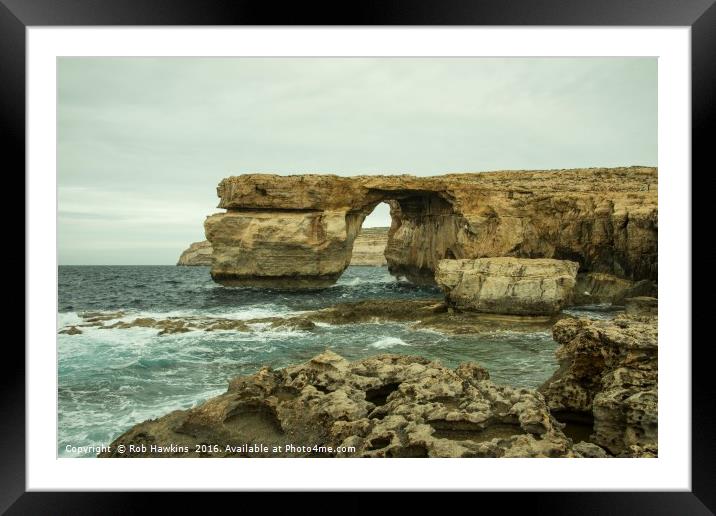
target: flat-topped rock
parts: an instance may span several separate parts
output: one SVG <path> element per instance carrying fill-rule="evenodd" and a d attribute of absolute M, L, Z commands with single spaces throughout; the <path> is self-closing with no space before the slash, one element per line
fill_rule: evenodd
<path fill-rule="evenodd" d="M 448 305 L 461 310 L 502 314 L 525 315 L 546 315 L 558 313 L 569 300 L 572 293 L 579 264 L 575 262 L 564 260 L 499 257 L 474 259 L 442 260 L 438 262 L 435 278 L 438 284 L 445 292 Z"/>
<path fill-rule="evenodd" d="M 511 171 L 452 174 L 424 178 L 406 175 L 346 177 L 314 174 L 283 176 L 268 174 L 250 174 L 226 178 L 218 185 L 219 207 L 228 210 L 205 219 L 205 233 L 213 248 L 212 278 L 227 285 L 282 286 L 288 288 L 325 286 L 333 283 L 350 263 L 352 252 L 363 221 L 381 201 L 390 204 L 392 221 L 384 254 L 391 273 L 416 282 L 433 282 L 438 261 L 445 259 L 500 257 L 568 259 L 580 263 L 580 271 L 606 273 L 630 280 L 657 279 L 657 168 L 631 167 L 534 171 Z"/>

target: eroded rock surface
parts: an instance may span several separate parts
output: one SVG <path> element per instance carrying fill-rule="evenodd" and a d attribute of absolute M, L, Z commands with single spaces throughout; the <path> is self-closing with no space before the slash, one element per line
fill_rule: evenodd
<path fill-rule="evenodd" d="M 487 371 L 475 363 L 465 363 L 452 370 L 422 357 L 385 354 L 351 362 L 328 350 L 305 363 L 276 371 L 264 366 L 257 374 L 233 379 L 227 392 L 189 410 L 173 412 L 161 418 L 140 423 L 116 439 L 105 457 L 176 457 L 199 456 L 213 457 L 250 456 L 273 457 L 299 456 L 360 457 L 580 457 L 549 412 L 541 395 L 533 390 L 497 385 L 490 381 Z M 265 445 L 266 449 L 237 448 L 240 444 Z M 170 453 L 152 452 L 152 446 L 165 447 Z M 287 445 L 302 446 L 300 451 L 285 452 Z M 125 445 L 125 453 L 118 453 L 117 445 Z M 172 452 L 171 445 L 186 447 Z M 273 446 L 281 447 L 282 452 L 273 452 Z"/>
<path fill-rule="evenodd" d="M 157 318 L 145 317 L 134 317 L 124 312 L 90 313 L 79 314 L 83 322 L 74 326 L 63 327 L 58 333 L 74 335 L 81 334 L 80 328 L 90 327 L 107 329 L 152 328 L 157 329 L 159 336 L 194 331 L 229 331 L 250 332 L 254 325 L 267 325 L 271 328 L 278 328 L 307 331 L 320 331 L 318 324 L 323 323 L 334 325 L 381 322 L 405 322 L 416 328 L 428 328 L 448 334 L 475 334 L 508 328 L 512 331 L 546 331 L 558 318 L 547 316 L 511 316 L 453 311 L 440 299 L 416 299 L 412 300 L 369 300 L 336 304 L 319 310 L 306 311 L 292 317 L 268 317 L 243 320 L 208 316 L 193 316 Z"/>
<path fill-rule="evenodd" d="M 657 297 L 658 291 L 656 282 L 648 279 L 636 281 L 621 278 L 612 274 L 592 272 L 588 273 L 578 273 L 572 298 L 570 304 L 575 305 L 607 304 L 624 305 L 626 299 L 631 297 L 644 296 Z"/>
<path fill-rule="evenodd" d="M 419 282 L 432 282 L 438 261 L 447 258 L 513 257 L 566 259 L 579 262 L 581 272 L 601 272 L 632 280 L 657 279 L 657 168 L 633 167 L 627 168 L 497 172 L 447 175 L 431 177 L 302 175 L 290 176 L 251 174 L 226 178 L 218 185 L 219 207 L 228 210 L 205 219 L 205 232 L 214 249 L 213 279 L 228 285 L 276 286 L 285 288 L 320 287 L 333 284 L 350 262 L 353 245 L 362 222 L 379 202 L 390 202 L 392 219 L 385 255 L 391 273 Z"/>
<path fill-rule="evenodd" d="M 210 242 L 206 241 L 192 243 L 180 256 L 177 265 L 182 266 L 212 266 L 212 256 L 213 250 Z"/>
<path fill-rule="evenodd" d="M 562 319 L 553 327 L 553 337 L 561 346 L 555 351 L 561 367 L 540 389 L 556 417 L 560 419 L 559 413 L 587 415 L 593 422 L 592 441 L 615 455 L 637 457 L 656 457 L 658 448 L 658 357 L 657 318 L 644 311 L 639 311 L 636 316 L 620 315 L 610 322 L 585 319 Z"/>
<path fill-rule="evenodd" d="M 524 315 L 548 315 L 558 313 L 569 300 L 572 293 L 579 263 L 565 260 L 500 257 L 496 258 L 464 259 L 459 260 L 451 259 L 438 261 L 435 277 L 437 283 L 445 291 L 447 304 L 458 309 L 490 313 Z"/>
<path fill-rule="evenodd" d="M 375 228 L 362 228 L 355 240 L 350 265 L 357 266 L 386 266 L 385 250 L 388 238 L 388 227 L 377 227 Z M 213 249 L 210 242 L 206 240 L 193 243 L 180 256 L 177 265 L 182 266 L 211 266 Z"/>

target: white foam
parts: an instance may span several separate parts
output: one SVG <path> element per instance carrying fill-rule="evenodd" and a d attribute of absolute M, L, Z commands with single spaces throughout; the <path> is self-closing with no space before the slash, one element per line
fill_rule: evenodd
<path fill-rule="evenodd" d="M 369 343 L 369 347 L 377 349 L 386 349 L 391 348 L 397 346 L 411 346 L 401 339 L 396 337 L 384 337 L 370 344 Z"/>

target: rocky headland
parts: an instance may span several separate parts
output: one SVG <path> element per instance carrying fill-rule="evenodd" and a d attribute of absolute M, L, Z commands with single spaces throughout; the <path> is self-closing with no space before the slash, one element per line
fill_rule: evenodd
<path fill-rule="evenodd" d="M 198 331 L 251 331 L 258 325 L 321 333 L 327 325 L 395 322 L 448 334 L 471 334 L 504 330 L 532 332 L 552 329 L 559 369 L 537 390 L 495 384 L 482 366 L 470 361 L 452 369 L 423 357 L 392 354 L 374 356 L 351 362 L 329 350 L 303 363 L 276 370 L 266 367 L 231 381 L 227 392 L 197 406 L 140 423 L 117 438 L 104 456 L 299 457 L 654 457 L 658 455 L 657 169 L 645 167 L 497 172 L 426 177 L 401 176 L 245 175 L 223 179 L 217 190 L 223 212 L 205 219 L 206 242 L 192 245 L 179 262 L 210 260 L 212 278 L 222 285 L 314 290 L 332 285 L 350 263 L 375 265 L 384 259 L 392 275 L 441 287 L 443 299 L 371 299 L 298 312 L 288 317 L 267 317 L 243 320 L 210 316 L 133 317 L 124 311 L 80 313 L 82 322 L 60 329 L 60 333 L 80 335 L 84 328 L 155 328 L 160 335 Z M 621 306 L 619 315 L 597 320 L 568 315 L 563 308 L 605 303 Z M 380 201 L 390 203 L 392 226 L 386 231 L 359 230 L 365 218 Z"/>
<path fill-rule="evenodd" d="M 226 178 L 218 186 L 219 207 L 227 211 L 209 216 L 204 223 L 206 236 L 213 248 L 212 278 L 225 285 L 288 288 L 314 288 L 332 285 L 351 261 L 353 247 L 363 221 L 379 202 L 389 202 L 392 220 L 385 255 L 390 272 L 417 282 L 432 283 L 439 260 L 501 257 L 558 259 L 578 262 L 580 273 L 605 273 L 628 281 L 657 280 L 657 169 L 646 167 L 492 172 L 441 175 L 433 177 L 397 176 L 361 176 L 248 174 Z"/>
<path fill-rule="evenodd" d="M 177 263 L 178 266 L 212 266 L 212 259 L 213 249 L 210 242 L 206 241 L 192 243 L 187 249 L 182 252 Z"/>

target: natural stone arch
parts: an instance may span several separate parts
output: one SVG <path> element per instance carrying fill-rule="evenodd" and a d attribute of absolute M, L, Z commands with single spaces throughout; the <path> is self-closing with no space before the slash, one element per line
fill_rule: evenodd
<path fill-rule="evenodd" d="M 631 279 L 657 279 L 657 188 L 644 189 L 644 184 L 657 184 L 656 168 L 634 167 L 628 168 L 501 172 L 447 175 L 434 177 L 301 175 L 291 176 L 251 174 L 223 179 L 217 190 L 224 213 L 212 215 L 205 222 L 206 235 L 213 248 L 212 278 L 222 284 L 286 288 L 323 287 L 333 284 L 350 263 L 353 243 L 364 220 L 378 203 L 388 201 L 391 207 L 392 222 L 385 253 L 390 272 L 417 282 L 431 282 L 437 261 L 445 258 L 514 257 L 571 259 L 580 262 L 581 271 L 605 272 Z"/>

